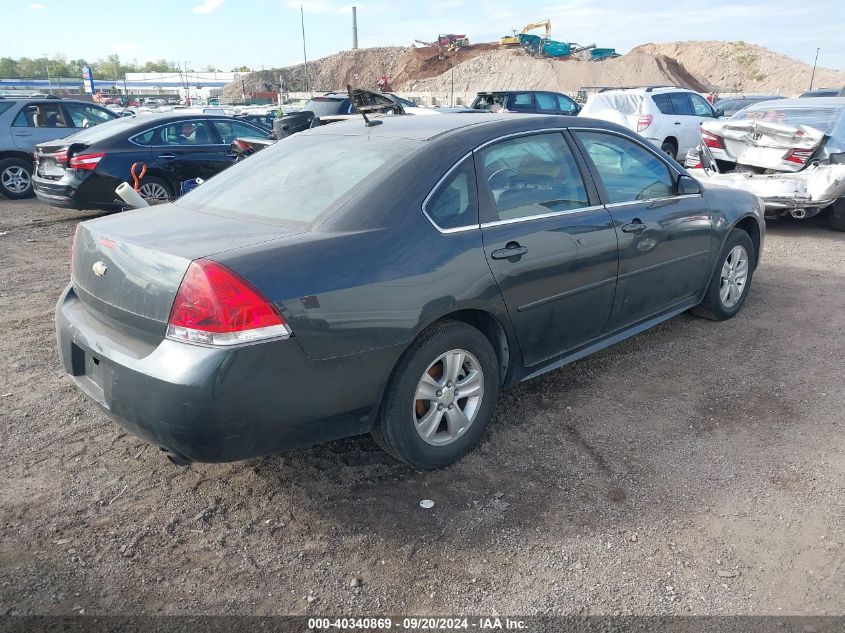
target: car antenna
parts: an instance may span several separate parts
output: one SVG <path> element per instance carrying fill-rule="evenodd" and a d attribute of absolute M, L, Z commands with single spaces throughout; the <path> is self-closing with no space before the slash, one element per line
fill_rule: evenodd
<path fill-rule="evenodd" d="M 365 127 L 370 127 L 381 124 L 384 122 L 380 120 L 372 120 L 372 121 L 368 118 L 363 110 L 359 110 L 355 105 L 353 95 L 353 91 L 350 84 L 347 84 L 347 90 L 350 102 L 355 109 L 357 111 L 361 114 L 365 122 Z"/>

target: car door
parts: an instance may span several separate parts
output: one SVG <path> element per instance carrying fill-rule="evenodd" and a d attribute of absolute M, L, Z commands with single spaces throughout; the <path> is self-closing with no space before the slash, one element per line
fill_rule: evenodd
<path fill-rule="evenodd" d="M 12 123 L 11 132 L 15 145 L 20 149 L 33 154 L 36 144 L 65 137 L 76 131 L 66 119 L 66 115 L 60 105 L 60 101 L 57 99 L 30 103 L 20 110 Z"/>
<path fill-rule="evenodd" d="M 599 202 L 597 196 L 563 131 L 551 131 L 503 139 L 477 150 L 474 156 L 478 181 L 479 205 L 485 255 L 507 306 L 527 366 L 534 365 L 596 338 L 606 325 L 612 307 L 617 271 L 617 239 L 610 214 Z"/>
<path fill-rule="evenodd" d="M 208 179 L 226 168 L 232 161 L 227 157 L 230 147 L 222 143 L 210 123 L 209 119 L 192 119 L 174 122 L 160 127 L 153 142 L 151 167 L 153 171 L 159 171 L 169 179 L 173 185 L 178 185 L 186 180 L 197 178 Z"/>
<path fill-rule="evenodd" d="M 617 288 L 608 330 L 613 331 L 626 327 L 689 301 L 701 292 L 709 279 L 712 230 L 712 214 L 702 194 L 675 194 L 678 175 L 657 150 L 615 132 L 581 129 L 573 132 L 590 164 L 591 170 L 616 228 L 619 247 L 619 266 Z"/>
<path fill-rule="evenodd" d="M 672 105 L 673 113 L 673 121 L 677 132 L 677 136 L 679 147 L 677 158 L 682 161 L 689 150 L 698 145 L 700 140 L 699 119 L 694 115 L 694 111 L 689 97 L 689 93 L 682 92 L 669 93 L 669 98 Z"/>

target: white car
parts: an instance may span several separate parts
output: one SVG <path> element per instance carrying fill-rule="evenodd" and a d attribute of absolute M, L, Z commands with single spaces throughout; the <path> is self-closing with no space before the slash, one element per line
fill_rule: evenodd
<path fill-rule="evenodd" d="M 639 88 L 610 90 L 591 95 L 578 115 L 617 123 L 640 134 L 673 158 L 684 157 L 690 149 L 697 147 L 700 142 L 700 127 L 703 122 L 715 120 L 718 116 L 710 103 L 701 95 L 691 90 L 674 87 L 647 87 Z"/>

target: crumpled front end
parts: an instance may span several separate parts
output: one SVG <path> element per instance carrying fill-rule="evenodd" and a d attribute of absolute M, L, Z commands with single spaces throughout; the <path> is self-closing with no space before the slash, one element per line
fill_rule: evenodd
<path fill-rule="evenodd" d="M 704 168 L 696 168 L 688 170 L 692 176 L 704 183 L 731 187 L 751 192 L 765 201 L 767 213 L 776 216 L 786 211 L 799 218 L 811 217 L 840 197 L 845 197 L 845 163 L 836 165 L 813 165 L 798 173 L 759 174 L 734 172 L 721 174 Z"/>

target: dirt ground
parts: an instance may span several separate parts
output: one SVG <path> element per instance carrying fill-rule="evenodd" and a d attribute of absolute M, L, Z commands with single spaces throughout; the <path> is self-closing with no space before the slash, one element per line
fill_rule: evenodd
<path fill-rule="evenodd" d="M 272 457 L 225 465 L 173 466 L 154 448 L 121 431 L 84 398 L 60 369 L 54 345 L 53 307 L 68 278 L 68 254 L 75 223 L 86 215 L 52 209 L 32 201 L 0 203 L 0 614 L 527 614 L 845 614 L 845 362 L 845 235 L 826 231 L 823 220 L 771 222 L 764 255 L 744 311 L 730 322 L 714 323 L 684 315 L 600 354 L 506 391 L 484 444 L 460 464 L 438 472 L 415 472 L 390 460 L 369 438 L 357 438 Z M 435 501 L 432 510 L 419 507 L 422 498 Z"/>

